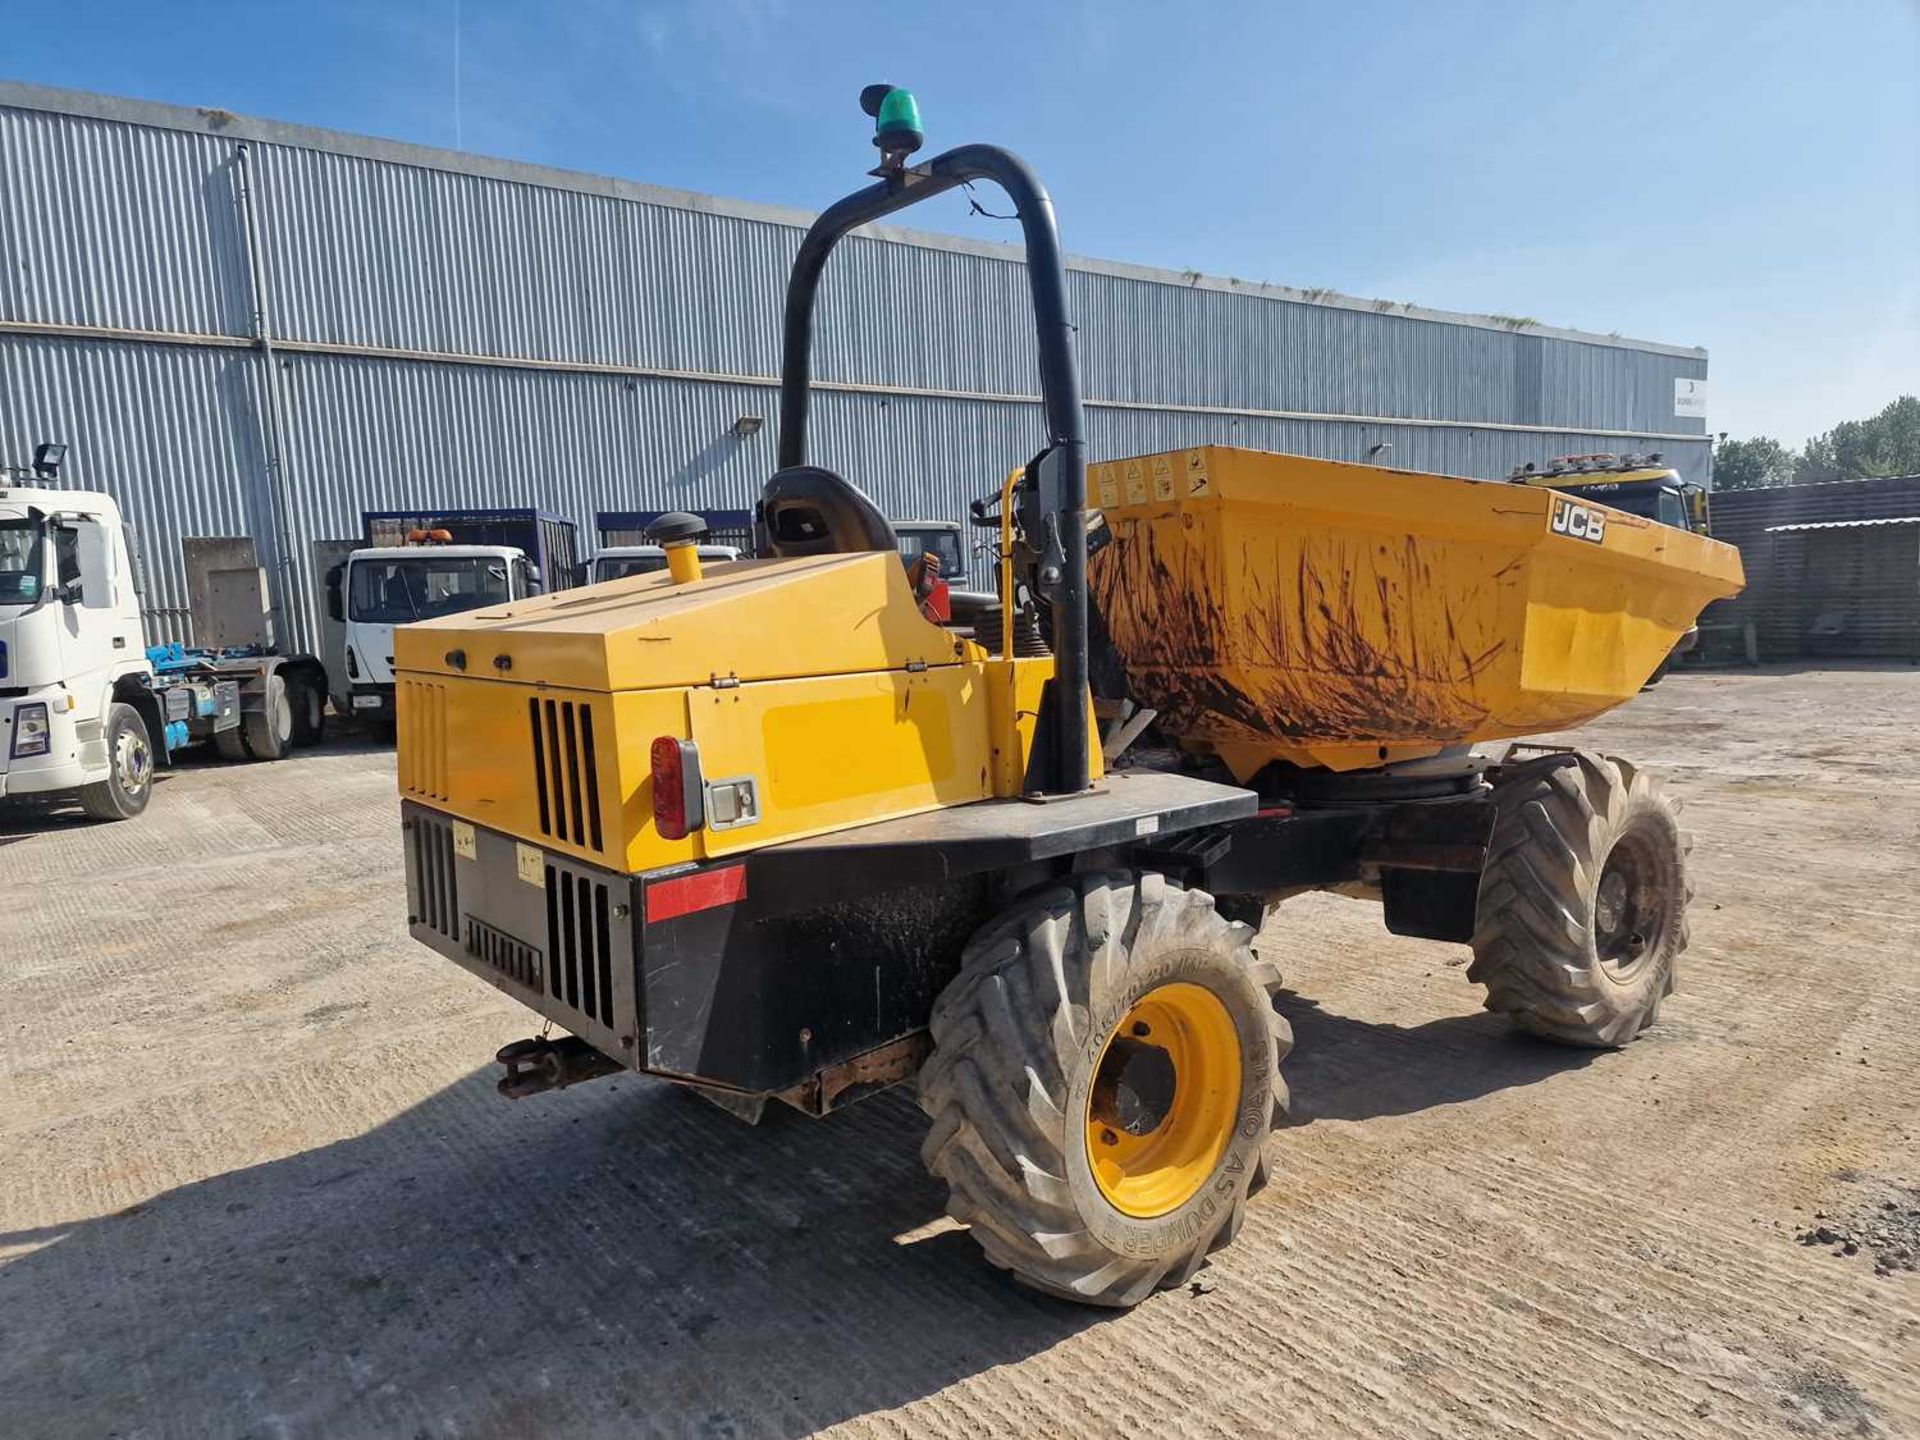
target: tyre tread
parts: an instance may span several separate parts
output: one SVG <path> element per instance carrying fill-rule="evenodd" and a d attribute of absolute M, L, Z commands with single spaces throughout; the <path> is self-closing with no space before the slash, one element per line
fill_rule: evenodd
<path fill-rule="evenodd" d="M 1251 979 L 1270 999 L 1282 982 L 1278 968 L 1248 951 L 1254 932 L 1219 915 L 1207 892 L 1183 888 L 1156 873 L 1083 875 L 1039 889 L 977 933 L 964 952 L 961 972 L 935 1004 L 930 1025 L 935 1049 L 920 1073 L 920 1104 L 934 1121 L 921 1151 L 926 1166 L 949 1185 L 948 1214 L 970 1227 L 986 1258 L 1032 1287 L 1071 1300 L 1124 1308 L 1162 1287 L 1184 1283 L 1244 1222 L 1245 1194 L 1236 1197 L 1218 1222 L 1173 1256 L 1131 1257 L 1110 1252 L 1087 1230 L 1073 1202 L 1067 1148 L 1071 1124 L 1062 1055 L 1080 1047 L 1091 1023 L 1090 995 L 1117 980 L 1114 971 L 1145 941 L 1233 947 Z M 1277 1062 L 1292 1046 L 1291 1029 L 1276 1012 L 1269 1025 Z M 1285 1114 L 1288 1091 L 1275 1066 L 1271 1120 L 1276 1126 Z M 1247 1191 L 1264 1183 L 1268 1168 L 1264 1144 Z"/>
<path fill-rule="evenodd" d="M 1574 762 L 1545 769 L 1526 764 L 1495 786 L 1495 827 L 1483 873 L 1468 978 L 1486 987 L 1485 1008 L 1508 1016 L 1519 1028 L 1566 1043 L 1605 1048 L 1626 1044 L 1652 1022 L 1687 938 L 1683 904 L 1694 896 L 1682 842 L 1677 858 L 1684 895 L 1681 917 L 1646 995 L 1635 996 L 1603 974 L 1591 947 L 1591 897 L 1608 850 L 1638 810 L 1661 809 L 1670 819 L 1676 808 L 1648 772 L 1610 756 L 1574 751 Z"/>

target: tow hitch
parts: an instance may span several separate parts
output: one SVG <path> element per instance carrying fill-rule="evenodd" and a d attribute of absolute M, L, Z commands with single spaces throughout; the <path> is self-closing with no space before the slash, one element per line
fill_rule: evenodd
<path fill-rule="evenodd" d="M 510 1100 L 570 1086 L 625 1069 L 577 1037 L 565 1036 L 556 1040 L 538 1036 L 507 1044 L 496 1053 L 496 1060 L 506 1067 L 506 1074 L 497 1081 L 498 1092 Z"/>

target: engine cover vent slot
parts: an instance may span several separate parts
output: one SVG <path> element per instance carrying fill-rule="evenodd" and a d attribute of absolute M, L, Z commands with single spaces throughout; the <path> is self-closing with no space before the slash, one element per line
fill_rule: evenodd
<path fill-rule="evenodd" d="M 542 835 L 599 853 L 604 847 L 592 708 L 585 703 L 534 697 L 528 701 L 533 778 Z"/>
<path fill-rule="evenodd" d="M 609 888 L 604 883 L 549 865 L 545 868 L 548 951 L 547 991 L 551 997 L 606 1025 L 613 1025 L 613 983 Z"/>

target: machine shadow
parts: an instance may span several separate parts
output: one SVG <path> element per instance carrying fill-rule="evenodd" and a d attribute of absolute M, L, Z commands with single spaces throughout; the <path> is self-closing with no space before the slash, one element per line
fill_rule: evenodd
<path fill-rule="evenodd" d="M 1029 1293 L 992 1268 L 943 1218 L 943 1190 L 917 1160 L 925 1121 L 906 1095 L 881 1095 L 824 1122 L 782 1112 L 753 1130 L 669 1086 L 628 1077 L 522 1103 L 499 1100 L 489 1071 L 472 1075 L 362 1136 L 186 1185 L 102 1219 L 0 1236 L 0 1248 L 38 1246 L 0 1266 L 0 1388 L 19 1433 L 92 1435 L 135 1428 L 173 1435 L 620 1432 L 807 1434 L 834 1422 L 899 1405 L 1051 1346 L 1105 1316 Z"/>
<path fill-rule="evenodd" d="M 1293 1027 L 1296 1047 L 1283 1068 L 1292 1096 L 1291 1128 L 1323 1120 L 1359 1120 L 1414 1113 L 1435 1107 L 1469 1101 L 1503 1090 L 1534 1084 L 1589 1065 L 1608 1052 L 1559 1045 L 1514 1031 L 1504 1018 L 1487 1012 L 1444 1017 L 1409 1027 L 1358 1020 L 1322 1009 L 1317 1000 L 1283 990 L 1275 1005 Z"/>

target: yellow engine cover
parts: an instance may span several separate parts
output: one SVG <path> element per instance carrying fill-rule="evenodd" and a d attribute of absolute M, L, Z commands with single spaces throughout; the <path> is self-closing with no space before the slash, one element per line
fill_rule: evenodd
<path fill-rule="evenodd" d="M 1089 482 L 1113 535 L 1090 565 L 1091 590 L 1137 696 L 1160 711 L 1160 726 L 1190 748 L 1217 754 L 1243 780 L 1274 759 L 1341 771 L 1433 754 L 1450 745 L 1572 728 L 1634 696 L 1709 601 L 1739 593 L 1745 578 L 1734 547 L 1543 488 L 1425 474 L 1224 447 L 1205 447 L 1094 465 Z"/>
<path fill-rule="evenodd" d="M 409 797 L 534 844 L 630 872 L 730 853 L 906 814 L 1021 792 L 1042 683 L 1053 673 L 1051 659 L 1001 661 L 921 616 L 897 555 L 867 554 L 717 564 L 689 584 L 662 571 L 398 628 L 395 638 L 400 789 Z M 654 826 L 651 747 L 661 735 L 695 741 L 706 781 L 751 780 L 757 812 L 751 822 L 668 840 Z"/>

